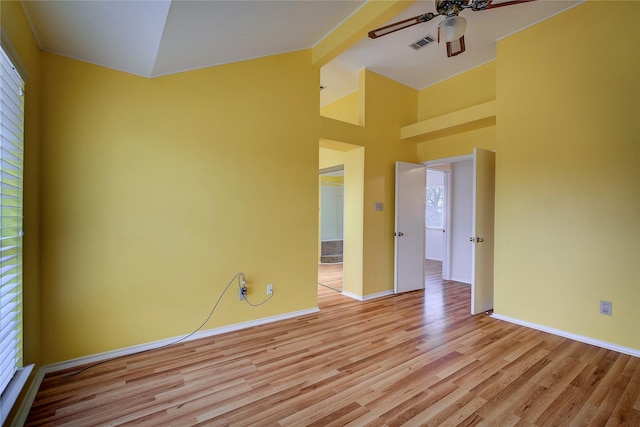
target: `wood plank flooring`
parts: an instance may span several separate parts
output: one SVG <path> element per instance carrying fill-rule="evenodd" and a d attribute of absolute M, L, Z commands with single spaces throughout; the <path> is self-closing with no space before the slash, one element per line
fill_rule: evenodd
<path fill-rule="evenodd" d="M 341 292 L 343 291 L 343 263 L 318 263 L 318 284 L 322 285 L 331 289 Z M 438 285 L 442 285 L 442 262 L 427 259 L 425 262 L 425 284 L 428 285 L 433 282 Z"/>
<path fill-rule="evenodd" d="M 318 284 L 325 286 L 337 291 L 342 292 L 343 288 L 343 263 L 319 263 L 318 266 Z"/>
<path fill-rule="evenodd" d="M 489 315 L 470 316 L 470 286 L 431 278 L 425 290 L 360 303 L 322 286 L 318 286 L 320 312 L 288 320 L 185 343 L 105 363 L 74 377 L 65 378 L 69 371 L 46 375 L 27 420 L 27 426 L 48 425 L 91 426 L 96 425 L 187 426 L 195 425 L 286 426 L 458 426 L 640 426 L 640 359 L 493 319 Z"/>

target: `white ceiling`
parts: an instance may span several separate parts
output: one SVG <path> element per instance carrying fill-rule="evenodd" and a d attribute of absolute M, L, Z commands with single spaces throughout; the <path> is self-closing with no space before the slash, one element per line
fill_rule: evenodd
<path fill-rule="evenodd" d="M 140 0 L 136 1 L 92 0 L 87 1 L 69 0 L 21 0 L 22 5 L 42 50 L 142 76 L 152 77 L 253 58 L 311 48 L 345 19 L 364 4 L 365 0 L 236 0 L 226 1 Z M 321 104 L 325 104 L 358 89 L 358 69 L 367 68 L 416 89 L 421 89 L 445 78 L 494 59 L 496 40 L 574 5 L 581 0 L 540 0 L 528 3 L 479 12 L 467 10 L 461 13 L 469 21 L 465 37 L 467 51 L 455 58 L 447 58 L 443 45 L 432 44 L 417 52 L 407 46 L 428 34 L 436 37 L 439 18 L 372 41 L 363 34 L 363 40 L 321 69 L 321 84 L 327 87 L 321 94 Z M 435 10 L 434 1 L 417 1 L 390 22 Z"/>
<path fill-rule="evenodd" d="M 496 58 L 496 41 L 519 30 L 545 19 L 582 2 L 582 0 L 538 0 L 527 3 L 481 11 L 463 10 L 460 15 L 467 19 L 467 26 L 465 34 L 465 52 L 455 57 L 447 58 L 445 44 L 433 43 L 417 51 L 408 46 L 429 34 L 437 39 L 437 25 L 443 18 L 437 17 L 430 21 L 373 40 L 366 37 L 321 69 L 321 82 L 326 88 L 321 93 L 321 104 L 324 105 L 358 89 L 358 70 L 365 68 L 404 84 L 415 89 L 421 89 L 452 76 L 490 61 Z M 393 22 L 430 12 L 435 12 L 434 1 L 417 1 L 389 22 Z"/>
<path fill-rule="evenodd" d="M 83 1 L 45 0 L 41 1 L 21 0 L 22 5 L 42 50 L 143 76 L 152 77 L 275 54 L 309 48 L 365 2 L 352 0 L 244 1 L 94 0 Z"/>

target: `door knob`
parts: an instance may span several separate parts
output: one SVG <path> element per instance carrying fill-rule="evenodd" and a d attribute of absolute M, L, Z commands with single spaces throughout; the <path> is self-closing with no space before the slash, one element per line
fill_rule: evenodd
<path fill-rule="evenodd" d="M 474 237 L 470 237 L 469 240 L 471 242 L 475 242 L 475 238 Z"/>
<path fill-rule="evenodd" d="M 480 237 L 477 237 L 476 240 L 479 244 L 480 243 L 484 241 L 484 239 Z"/>
<path fill-rule="evenodd" d="M 399 232 L 395 235 L 399 236 L 403 236 L 404 234 L 401 232 Z"/>

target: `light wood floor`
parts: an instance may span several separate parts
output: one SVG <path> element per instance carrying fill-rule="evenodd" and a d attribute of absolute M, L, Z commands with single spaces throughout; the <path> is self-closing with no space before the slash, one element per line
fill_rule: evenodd
<path fill-rule="evenodd" d="M 318 266 L 318 284 L 325 286 L 337 291 L 341 292 L 343 289 L 343 263 L 319 263 Z"/>
<path fill-rule="evenodd" d="M 343 263 L 318 263 L 318 284 L 332 289 L 341 292 L 343 291 Z M 425 260 L 425 283 L 427 286 L 431 284 L 440 285 L 442 284 L 442 262 L 431 260 Z"/>
<path fill-rule="evenodd" d="M 640 426 L 640 359 L 500 321 L 485 315 L 470 317 L 470 286 L 435 279 L 423 290 L 361 303 L 318 285 L 320 312 L 292 319 L 186 343 L 143 354 L 131 356 L 98 366 L 73 378 L 65 378 L 66 371 L 45 376 L 26 425 L 109 425 L 188 426 L 192 425 L 301 426 L 396 426 L 400 425 L 465 426 Z"/>

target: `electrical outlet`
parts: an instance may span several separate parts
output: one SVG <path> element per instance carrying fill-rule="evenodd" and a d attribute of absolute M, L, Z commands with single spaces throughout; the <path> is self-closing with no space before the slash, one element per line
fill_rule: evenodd
<path fill-rule="evenodd" d="M 241 286 L 239 289 L 239 300 L 241 300 L 241 301 L 246 299 L 247 292 L 247 287 L 245 286 Z"/>
<path fill-rule="evenodd" d="M 272 295 L 273 293 L 273 285 L 271 284 L 267 284 L 266 289 L 267 296 L 268 295 Z"/>
<path fill-rule="evenodd" d="M 608 301 L 605 301 L 601 300 L 600 303 L 600 314 L 608 315 L 611 316 L 612 314 L 612 302 Z"/>

